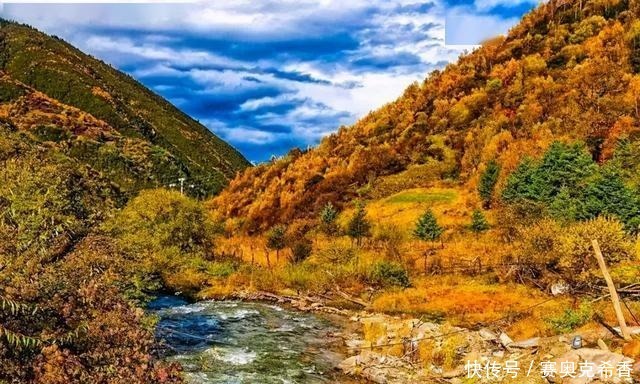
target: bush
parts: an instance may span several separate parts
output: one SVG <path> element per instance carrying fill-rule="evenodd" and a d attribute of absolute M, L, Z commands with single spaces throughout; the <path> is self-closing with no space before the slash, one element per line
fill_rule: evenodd
<path fill-rule="evenodd" d="M 225 278 L 230 276 L 238 270 L 238 263 L 231 261 L 223 261 L 219 262 L 213 262 L 208 264 L 207 269 L 207 273 L 213 277 L 218 278 Z"/>
<path fill-rule="evenodd" d="M 526 262 L 531 262 L 535 264 L 541 264 L 547 267 L 554 267 L 558 264 L 560 256 L 561 238 L 561 227 L 555 221 L 548 219 L 544 219 L 530 226 L 524 227 L 519 232 L 522 241 L 521 248 L 521 259 Z"/>
<path fill-rule="evenodd" d="M 372 265 L 368 273 L 368 282 L 373 285 L 384 287 L 392 287 L 394 286 L 406 288 L 410 286 L 410 280 L 407 271 L 400 264 L 385 261 L 381 261 Z"/>
<path fill-rule="evenodd" d="M 292 255 L 291 261 L 294 263 L 300 263 L 304 261 L 309 258 L 311 254 L 313 249 L 311 241 L 305 238 L 301 238 L 303 239 L 296 240 L 291 247 Z"/>
<path fill-rule="evenodd" d="M 413 233 L 416 238 L 423 241 L 427 241 L 434 242 L 440 239 L 441 235 L 443 234 L 444 230 L 437 222 L 435 215 L 432 210 L 429 209 L 420 217 L 416 223 Z"/>
<path fill-rule="evenodd" d="M 553 220 L 547 219 L 542 220 L 531 226 L 523 228 L 520 232 L 522 242 L 521 249 L 522 260 L 540 264 L 543 268 L 560 272 L 565 280 L 574 284 L 580 284 L 597 281 L 602 278 L 594 253 L 591 240 L 598 240 L 606 262 L 612 268 L 622 261 L 631 259 L 633 255 L 633 247 L 626 234 L 621 223 L 613 219 L 597 218 L 584 222 L 580 222 L 563 227 Z"/>
<path fill-rule="evenodd" d="M 383 250 L 386 258 L 399 260 L 402 252 L 402 246 L 405 240 L 405 235 L 397 225 L 393 224 L 387 224 L 383 223 L 376 228 L 374 235 L 374 240 Z"/>
<path fill-rule="evenodd" d="M 182 269 L 184 265 L 196 263 L 200 260 L 209 259 L 213 249 L 212 226 L 208 214 L 198 202 L 182 195 L 178 192 L 161 189 L 143 191 L 122 210 L 104 225 L 104 230 L 113 236 L 122 250 L 138 262 L 141 274 L 160 274 L 166 285 L 168 277 Z"/>
<path fill-rule="evenodd" d="M 280 277 L 286 286 L 296 290 L 298 294 L 303 291 L 312 292 L 321 292 L 334 286 L 329 281 L 330 275 L 328 274 L 322 269 L 316 266 L 304 263 L 306 264 L 299 264 L 288 266 L 280 275 Z"/>
<path fill-rule="evenodd" d="M 353 262 L 356 258 L 357 254 L 357 249 L 350 245 L 346 245 L 333 242 L 326 248 L 321 250 L 318 255 L 321 262 L 332 265 L 339 264 L 344 264 Z"/>
<path fill-rule="evenodd" d="M 479 209 L 475 209 L 472 214 L 472 218 L 470 225 L 470 229 L 475 233 L 480 233 L 485 231 L 489 229 L 490 227 L 483 213 Z"/>
<path fill-rule="evenodd" d="M 567 308 L 561 315 L 547 318 L 546 321 L 553 330 L 558 334 L 563 334 L 568 333 L 585 324 L 590 321 L 593 315 L 593 309 L 586 303 L 582 303 L 578 309 Z"/>
<path fill-rule="evenodd" d="M 617 220 L 600 217 L 589 221 L 577 223 L 563 230 L 561 245 L 559 249 L 559 266 L 565 277 L 580 282 L 602 277 L 597 265 L 591 240 L 596 239 L 599 243 L 605 260 L 608 265 L 612 266 L 624 260 L 632 259 L 633 247 L 627 236 L 621 223 Z"/>

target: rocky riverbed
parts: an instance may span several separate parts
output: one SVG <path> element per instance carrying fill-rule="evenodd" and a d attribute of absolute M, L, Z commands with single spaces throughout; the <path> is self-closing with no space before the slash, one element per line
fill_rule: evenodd
<path fill-rule="evenodd" d="M 207 301 L 190 304 L 165 298 L 154 306 L 161 319 L 157 333 L 174 352 L 168 358 L 183 363 L 191 383 L 333 383 L 370 382 L 383 384 L 428 383 L 467 383 L 475 365 L 481 367 L 471 382 L 512 382 L 580 384 L 609 382 L 616 383 L 640 382 L 640 350 L 640 342 L 624 343 L 617 340 L 603 328 L 581 334 L 582 344 L 577 350 L 572 347 L 573 335 L 515 341 L 498 329 L 470 330 L 403 317 L 397 317 L 370 313 L 363 309 L 365 303 L 351 303 L 362 309 L 341 309 L 333 305 L 335 297 L 280 296 L 264 292 L 239 293 L 222 301 Z M 587 361 L 597 367 L 606 364 L 631 366 L 630 378 L 614 376 L 604 380 L 596 374 L 591 377 L 560 377 L 559 367 L 566 363 L 578 367 Z M 556 366 L 556 375 L 544 374 L 542 367 L 545 362 Z M 509 364 L 519 366 L 519 376 L 504 369 Z M 631 330 L 640 337 L 640 326 Z"/>

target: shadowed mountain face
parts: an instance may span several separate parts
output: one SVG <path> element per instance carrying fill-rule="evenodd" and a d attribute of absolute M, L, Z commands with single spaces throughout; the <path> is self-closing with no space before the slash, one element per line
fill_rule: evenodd
<path fill-rule="evenodd" d="M 127 75 L 81 52 L 58 38 L 45 35 L 29 27 L 2 20 L 0 27 L 0 115 L 6 124 L 26 134 L 29 140 L 52 146 L 67 156 L 95 169 L 126 193 L 149 187 L 177 185 L 180 178 L 186 178 L 185 191 L 194 196 L 207 196 L 217 193 L 241 170 L 249 166 L 248 162 L 239 152 L 217 137 L 206 128 Z"/>

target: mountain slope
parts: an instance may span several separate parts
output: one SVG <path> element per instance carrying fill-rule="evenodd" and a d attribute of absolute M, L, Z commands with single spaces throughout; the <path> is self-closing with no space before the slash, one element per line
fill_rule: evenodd
<path fill-rule="evenodd" d="M 637 140 L 639 136 L 640 64 L 640 4 L 635 1 L 614 0 L 596 1 L 564 0 L 545 3 L 529 14 L 504 38 L 493 39 L 442 71 L 433 72 L 422 84 L 412 84 L 400 98 L 369 114 L 354 125 L 324 139 L 318 147 L 307 152 L 295 150 L 288 155 L 269 164 L 249 169 L 237 177 L 223 193 L 211 202 L 211 206 L 227 217 L 243 217 L 249 229 L 263 229 L 275 223 L 313 216 L 328 200 L 339 208 L 356 198 L 380 198 L 407 188 L 428 186 L 446 180 L 474 188 L 479 174 L 492 159 L 502 167 L 500 184 L 525 156 L 540 156 L 554 140 L 585 142 L 594 159 L 601 162 L 610 158 L 620 139 Z"/>
<path fill-rule="evenodd" d="M 55 134 L 58 143 L 63 142 L 69 154 L 108 174 L 125 189 L 130 190 L 176 183 L 180 177 L 186 177 L 193 186 L 190 190 L 193 195 L 208 195 L 216 193 L 239 171 L 249 166 L 248 161 L 233 148 L 210 132 L 207 128 L 192 119 L 130 77 L 87 55 L 61 40 L 41 33 L 29 27 L 2 20 L 0 24 L 0 69 L 2 73 L 0 99 L 7 118 L 21 120 L 19 125 L 22 130 L 40 131 L 61 130 L 69 133 L 68 137 Z M 81 114 L 84 120 L 70 125 L 66 113 L 77 116 Z M 23 113 L 29 113 L 32 118 L 27 122 Z M 93 128 L 80 128 L 85 122 Z"/>

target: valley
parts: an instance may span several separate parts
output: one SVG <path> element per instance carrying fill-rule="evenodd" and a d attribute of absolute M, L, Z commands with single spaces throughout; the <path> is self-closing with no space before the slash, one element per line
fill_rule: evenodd
<path fill-rule="evenodd" d="M 640 138 L 640 3 L 634 0 L 569 0 L 542 2 L 504 36 L 491 39 L 444 68 L 409 86 L 401 96 L 305 150 L 296 148 L 253 167 L 236 149 L 131 77 L 57 39 L 15 22 L 0 23 L 0 384 L 290 382 L 462 383 L 523 382 L 504 371 L 485 377 L 469 377 L 469 363 L 534 366 L 547 362 L 614 362 L 630 371 L 618 372 L 618 382 L 636 383 L 640 369 Z M 536 373 L 529 383 L 596 383 L 595 376 L 579 381 L 546 377 Z"/>

